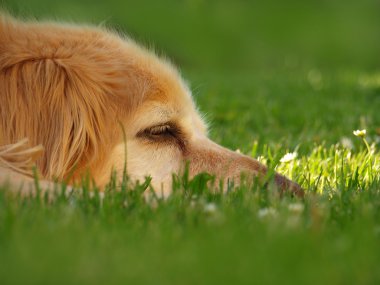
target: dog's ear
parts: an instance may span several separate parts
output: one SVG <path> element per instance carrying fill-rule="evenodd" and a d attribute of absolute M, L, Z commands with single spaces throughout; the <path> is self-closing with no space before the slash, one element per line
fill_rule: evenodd
<path fill-rule="evenodd" d="M 111 131 L 115 129 L 117 122 L 116 118 L 112 118 L 109 114 L 114 114 L 112 100 L 107 97 L 107 91 L 101 88 L 99 84 L 78 73 L 76 69 L 71 69 L 53 59 L 43 59 L 23 61 L 3 69 L 0 75 L 1 100 L 0 109 L 0 137 L 6 138 L 9 144 L 27 136 L 31 145 L 42 145 L 45 150 L 43 156 L 36 162 L 42 175 L 47 178 L 53 178 L 64 179 L 76 166 L 76 171 L 87 167 L 96 160 L 100 158 L 112 137 Z"/>
<path fill-rule="evenodd" d="M 120 128 L 117 121 L 123 121 L 142 101 L 144 97 L 152 87 L 152 79 L 143 66 L 151 66 L 150 61 L 138 61 L 135 57 L 152 59 L 136 45 L 131 42 L 127 43 L 117 36 L 102 29 L 47 23 L 21 22 L 0 14 L 0 144 L 10 144 L 27 137 L 31 146 L 42 144 L 45 150 L 43 156 L 36 162 L 43 177 L 63 179 L 76 167 L 76 173 L 81 169 L 94 166 L 120 137 Z"/>

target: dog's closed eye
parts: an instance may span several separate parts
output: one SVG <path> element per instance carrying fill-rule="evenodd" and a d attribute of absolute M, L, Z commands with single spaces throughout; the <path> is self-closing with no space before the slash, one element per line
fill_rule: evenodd
<path fill-rule="evenodd" d="M 166 123 L 164 124 L 157 125 L 155 126 L 149 127 L 141 131 L 136 135 L 139 137 L 143 137 L 153 139 L 175 138 L 179 137 L 180 132 L 178 127 L 175 125 L 171 123 Z"/>
<path fill-rule="evenodd" d="M 185 152 L 186 141 L 179 127 L 173 123 L 169 122 L 167 123 L 158 125 L 146 128 L 138 133 L 136 137 L 144 139 L 152 143 L 157 143 L 174 144 L 178 145 L 181 150 Z"/>

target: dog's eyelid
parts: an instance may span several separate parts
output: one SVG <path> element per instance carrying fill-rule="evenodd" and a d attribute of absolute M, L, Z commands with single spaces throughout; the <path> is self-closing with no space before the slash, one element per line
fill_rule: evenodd
<path fill-rule="evenodd" d="M 170 135 L 174 136 L 178 133 L 178 129 L 176 125 L 175 124 L 171 122 L 166 122 L 168 123 L 164 123 L 148 127 L 140 131 L 137 135 L 138 136 L 158 136 L 167 134 Z"/>
<path fill-rule="evenodd" d="M 147 132 L 154 135 L 155 134 L 161 134 L 169 131 L 173 128 L 168 124 L 161 124 L 163 125 L 159 125 L 151 127 L 146 130 Z"/>

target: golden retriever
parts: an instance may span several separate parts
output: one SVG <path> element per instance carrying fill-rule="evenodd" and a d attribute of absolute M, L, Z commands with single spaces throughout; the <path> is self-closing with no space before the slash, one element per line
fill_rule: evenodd
<path fill-rule="evenodd" d="M 23 183 L 28 186 L 31 166 L 34 162 L 41 178 L 46 181 L 62 181 L 68 179 L 71 184 L 79 180 L 85 173 L 89 173 L 98 187 L 103 188 L 109 180 L 112 172 L 122 173 L 126 161 L 128 175 L 135 181 L 149 175 L 152 179 L 152 185 L 158 194 L 169 195 L 171 190 L 172 173 L 180 173 L 188 163 L 190 177 L 201 172 L 209 172 L 222 180 L 234 180 L 237 185 L 242 172 L 262 178 L 267 174 L 267 168 L 254 159 L 226 149 L 207 138 L 207 128 L 197 110 L 188 87 L 178 72 L 170 63 L 137 44 L 132 40 L 100 27 L 49 22 L 24 22 L 3 14 L 0 17 L 0 183 L 7 181 L 17 188 Z M 298 195 L 304 194 L 299 185 L 276 173 L 274 180 L 281 190 L 289 190 Z"/>

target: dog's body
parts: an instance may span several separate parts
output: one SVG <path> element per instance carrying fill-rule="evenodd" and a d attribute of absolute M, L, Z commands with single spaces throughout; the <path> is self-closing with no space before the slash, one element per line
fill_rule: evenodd
<path fill-rule="evenodd" d="M 176 70 L 168 63 L 131 41 L 102 28 L 51 23 L 22 22 L 3 15 L 0 19 L 0 146 L 10 146 L 27 137 L 29 147 L 43 146 L 44 152 L 36 161 L 37 168 L 41 176 L 47 181 L 69 179 L 73 183 L 88 171 L 100 189 L 108 182 L 112 171 L 122 173 L 126 161 L 128 174 L 135 180 L 150 175 L 155 189 L 166 194 L 170 193 L 172 172 L 179 173 L 188 161 L 190 175 L 205 171 L 215 175 L 221 179 L 238 179 L 242 171 L 261 177 L 266 174 L 266 167 L 254 160 L 226 149 L 207 139 L 206 127 L 196 110 L 188 88 Z M 16 169 L 10 167 L 14 161 L 7 155 L 0 164 L 0 184 L 10 172 L 14 177 Z M 275 180 L 280 187 L 302 194 L 301 187 L 276 173 Z M 27 180 L 22 173 L 11 181 Z"/>

